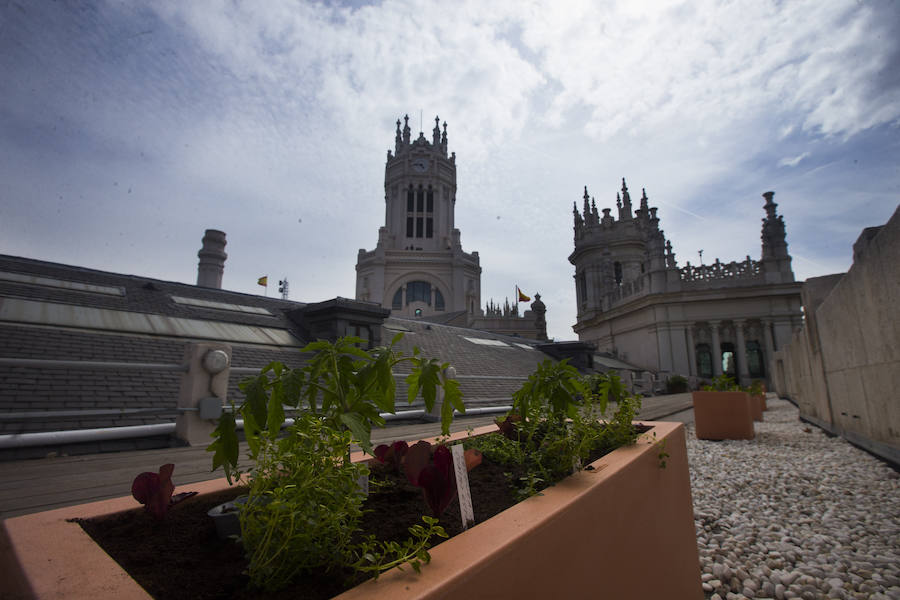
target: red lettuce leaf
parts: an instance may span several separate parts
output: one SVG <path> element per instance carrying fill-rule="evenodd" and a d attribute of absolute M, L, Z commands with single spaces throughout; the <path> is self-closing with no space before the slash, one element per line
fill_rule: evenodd
<path fill-rule="evenodd" d="M 418 486 L 423 488 L 425 499 L 434 516 L 439 517 L 446 509 L 456 495 L 456 481 L 451 450 L 441 444 L 434 452 L 434 463 L 425 467 L 421 472 L 418 479 Z"/>
<path fill-rule="evenodd" d="M 158 473 L 146 472 L 140 473 L 134 480 L 132 486 L 132 495 L 139 502 L 143 504 L 145 509 L 159 519 L 163 519 L 170 504 L 174 490 L 174 485 L 170 479 L 174 470 L 174 464 L 169 463 L 161 466 Z"/>
<path fill-rule="evenodd" d="M 405 458 L 405 473 L 410 483 L 417 486 L 419 485 L 419 478 L 422 471 L 430 464 L 431 456 L 431 444 L 425 441 L 419 441 L 408 449 Z"/>

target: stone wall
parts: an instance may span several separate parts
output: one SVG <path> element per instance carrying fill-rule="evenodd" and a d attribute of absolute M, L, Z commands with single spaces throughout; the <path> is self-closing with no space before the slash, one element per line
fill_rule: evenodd
<path fill-rule="evenodd" d="M 777 370 L 784 373 L 783 380 L 777 380 L 778 392 L 797 402 L 802 417 L 894 462 L 900 462 L 900 316 L 900 208 L 882 228 L 866 228 L 854 246 L 854 263 L 845 275 L 810 279 L 804 286 L 803 297 L 805 320 L 803 328 L 795 333 L 790 345 L 776 354 Z"/>

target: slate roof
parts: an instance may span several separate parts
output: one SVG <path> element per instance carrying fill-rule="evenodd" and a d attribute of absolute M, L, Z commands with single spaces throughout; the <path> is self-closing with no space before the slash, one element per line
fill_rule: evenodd
<path fill-rule="evenodd" d="M 251 331 L 280 332 L 282 336 L 232 340 L 232 367 L 260 367 L 276 359 L 296 368 L 304 359 L 298 351 L 305 343 L 298 327 L 285 313 L 303 307 L 303 303 L 96 270 L 17 257 L 0 255 L 0 358 L 23 358 L 57 360 L 112 361 L 182 364 L 186 343 L 203 336 L 203 326 L 208 326 L 210 336 L 227 336 L 231 331 L 221 325 L 244 327 Z M 0 434 L 22 433 L 172 422 L 182 374 L 175 372 L 0 366 Z M 451 363 L 456 369 L 467 406 L 509 404 L 511 394 L 546 356 L 530 340 L 417 320 L 389 318 L 383 323 L 382 340 L 386 344 L 401 330 L 405 335 L 396 347 L 409 355 L 417 346 L 423 355 Z M 269 315 L 175 302 L 175 298 L 267 310 Z M 103 411 L 137 408 L 171 409 L 163 414 L 116 416 L 96 414 Z M 186 329 L 146 326 L 147 316 L 200 326 Z M 9 419 L 12 413 L 47 411 L 49 416 L 38 419 Z M 228 397 L 240 400 L 237 385 L 242 376 L 232 374 Z M 81 410 L 77 419 L 52 416 L 53 411 Z M 47 307 L 58 307 L 69 315 L 67 320 L 55 320 Z M 406 398 L 401 367 L 397 391 Z M 96 319 L 80 321 L 80 316 L 89 313 Z M 130 318 L 145 329 L 131 328 Z M 398 411 L 408 407 L 401 400 Z M 26 305 L 39 310 L 24 311 Z M 420 399 L 412 407 L 422 407 Z"/>

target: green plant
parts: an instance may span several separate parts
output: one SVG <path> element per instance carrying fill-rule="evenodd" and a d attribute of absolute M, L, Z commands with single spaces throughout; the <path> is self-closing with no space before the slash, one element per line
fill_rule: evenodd
<path fill-rule="evenodd" d="M 381 572 L 395 567 L 401 570 L 404 564 L 409 564 L 417 573 L 421 571 L 421 566 L 430 562 L 430 555 L 427 550 L 430 546 L 430 540 L 435 536 L 446 538 L 449 536 L 444 529 L 438 525 L 438 519 L 433 517 L 421 516 L 425 526 L 416 524 L 409 528 L 410 538 L 402 543 L 392 541 L 380 542 L 369 536 L 360 546 L 358 550 L 359 557 L 352 567 L 357 571 L 374 573 L 376 579 Z"/>
<path fill-rule="evenodd" d="M 403 336 L 398 333 L 389 345 L 365 351 L 356 346 L 364 342 L 360 338 L 344 337 L 335 342 L 319 341 L 309 344 L 300 351 L 314 353 L 302 368 L 291 369 L 279 362 L 273 362 L 263 368 L 258 376 L 241 381 L 240 388 L 245 395 L 244 403 L 221 416 L 213 433 L 214 441 L 207 449 L 213 452 L 213 470 L 222 466 L 229 481 L 241 475 L 237 467 L 238 451 L 235 417 L 240 414 L 244 421 L 244 430 L 251 460 L 257 460 L 263 439 L 277 439 L 285 420 L 285 408 L 302 409 L 317 416 L 336 431 L 351 431 L 354 439 L 368 452 L 373 452 L 370 436 L 372 427 L 385 425 L 380 412 L 395 413 L 395 381 L 392 371 L 400 363 L 409 363 L 412 371 L 406 378 L 410 404 L 421 393 L 427 411 L 434 408 L 438 386 L 443 389 L 444 401 L 441 410 L 442 434 L 448 434 L 454 411 L 465 412 L 457 382 L 442 375 L 448 364 L 420 357 L 417 348 L 412 356 L 405 356 L 393 347 Z"/>
<path fill-rule="evenodd" d="M 343 461 L 351 436 L 350 432 L 336 430 L 315 414 L 305 413 L 298 416 L 284 438 L 276 440 L 262 438 L 259 443 L 255 466 L 250 476 L 248 502 L 243 505 L 240 515 L 242 544 L 248 557 L 248 573 L 253 584 L 270 591 L 282 588 L 297 574 L 317 569 L 327 570 L 354 562 L 352 537 L 361 517 L 364 497 L 357 481 L 368 472 L 366 466 Z"/>
<path fill-rule="evenodd" d="M 667 379 L 666 386 L 666 390 L 668 394 L 685 393 L 689 390 L 688 381 L 684 376 L 678 375 L 673 375 Z"/>
<path fill-rule="evenodd" d="M 736 383 L 734 379 L 724 374 L 722 374 L 714 378 L 709 385 L 702 386 L 702 391 L 742 391 L 741 387 Z"/>
<path fill-rule="evenodd" d="M 248 574 L 254 586 L 270 591 L 282 589 L 296 576 L 307 573 L 348 568 L 363 572 L 379 572 L 409 562 L 416 571 L 430 560 L 428 549 L 433 536 L 448 537 L 435 518 L 423 517 L 425 524 L 410 527 L 411 538 L 403 542 L 379 542 L 370 537 L 360 541 L 353 540 L 360 523 L 365 496 L 358 481 L 369 473 L 367 465 L 344 461 L 346 448 L 352 438 L 352 432 L 337 430 L 318 415 L 305 413 L 298 416 L 281 440 L 261 439 L 255 467 L 250 475 L 249 498 L 240 510 L 241 540 L 248 558 Z"/>
<path fill-rule="evenodd" d="M 667 460 L 670 456 L 666 448 L 666 440 L 664 439 L 657 442 L 656 445 L 658 452 L 659 467 L 662 469 L 665 469 L 667 465 Z"/>
<path fill-rule="evenodd" d="M 758 380 L 753 380 L 750 386 L 744 389 L 753 396 L 764 396 L 762 381 Z"/>
<path fill-rule="evenodd" d="M 634 443 L 638 434 L 632 422 L 640 406 L 640 399 L 628 394 L 617 374 L 598 374 L 584 378 L 566 362 L 554 363 L 548 361 L 541 364 L 514 396 L 514 411 L 498 424 L 502 435 L 490 436 L 467 441 L 465 446 L 477 448 L 488 458 L 511 469 L 509 476 L 518 496 L 527 497 L 562 479 L 592 459 L 623 445 Z M 602 421 L 611 400 L 616 403 L 616 409 L 609 421 Z"/>

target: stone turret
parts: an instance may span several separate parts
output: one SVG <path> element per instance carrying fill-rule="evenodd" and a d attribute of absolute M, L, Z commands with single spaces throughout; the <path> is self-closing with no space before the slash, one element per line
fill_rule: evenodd
<path fill-rule="evenodd" d="M 207 229 L 202 240 L 202 247 L 198 254 L 199 260 L 197 286 L 221 289 L 222 285 L 222 280 L 224 269 L 224 265 L 227 255 L 224 250 L 226 244 L 225 233 L 219 230 Z"/>
<path fill-rule="evenodd" d="M 761 236 L 762 244 L 762 253 L 761 258 L 768 283 L 794 282 L 794 275 L 791 268 L 791 258 L 788 252 L 786 238 L 786 231 L 783 217 L 776 212 L 777 204 L 773 201 L 774 191 L 769 191 L 762 194 L 766 201 L 764 207 L 767 216 L 763 219 Z"/>

